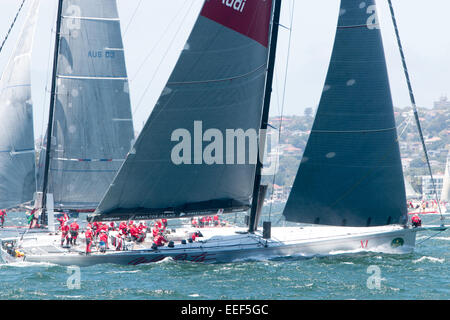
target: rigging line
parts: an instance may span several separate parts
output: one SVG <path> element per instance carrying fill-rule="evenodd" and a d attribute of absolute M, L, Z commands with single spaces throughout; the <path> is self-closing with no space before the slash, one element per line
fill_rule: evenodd
<path fill-rule="evenodd" d="M 48 46 L 47 68 L 44 94 L 43 95 L 43 102 L 42 113 L 41 130 L 40 129 L 41 136 L 41 141 L 40 148 L 42 149 L 45 145 L 45 140 L 46 132 L 44 132 L 45 123 L 44 119 L 49 118 L 47 117 L 46 116 L 46 106 L 50 104 L 46 102 L 47 98 L 47 93 L 49 93 L 48 86 L 49 88 L 49 79 L 51 72 L 49 72 L 50 68 L 50 64 L 52 57 L 53 48 L 52 43 L 54 38 L 50 36 L 50 43 Z M 56 14 L 57 9 L 55 5 L 53 8 L 52 16 L 56 18 L 57 12 Z M 52 27 L 51 29 L 52 35 L 55 31 Z M 38 182 L 36 178 L 36 180 L 36 185 Z M 53 24 L 56 24 L 55 20 Z"/>
<path fill-rule="evenodd" d="M 1 52 L 13 28 L 20 13 L 23 7 L 26 0 L 23 0 L 20 6 L 12 23 L 10 26 L 9 30 L 8 30 L 6 35 L 0 47 L 0 52 Z"/>
<path fill-rule="evenodd" d="M 183 5 L 177 13 L 166 27 L 166 28 L 158 40 L 144 59 L 140 65 L 136 72 L 130 80 L 130 82 L 133 82 L 141 71 L 143 70 L 143 67 L 147 61 L 153 54 L 158 47 L 161 42 L 165 37 L 168 31 L 180 14 L 180 13 L 184 11 L 184 3 Z"/>
<path fill-rule="evenodd" d="M 129 21 L 124 31 L 123 36 L 122 38 L 124 39 L 131 24 L 137 13 L 137 12 L 141 5 L 143 1 L 144 0 L 140 0 Z"/>
<path fill-rule="evenodd" d="M 177 37 L 183 26 L 185 21 L 189 14 L 195 2 L 193 1 L 192 1 L 177 30 L 167 49 L 164 54 L 157 68 L 144 91 L 144 92 L 141 96 L 136 108 L 133 112 L 133 116 L 136 114 L 140 107 L 145 97 L 145 96 L 154 80 L 156 77 L 156 75 L 161 67 L 163 63 L 165 58 L 170 50 Z"/>
<path fill-rule="evenodd" d="M 433 238 L 438 235 L 446 231 L 447 230 L 442 230 L 438 232 L 433 235 L 430 236 L 425 239 L 424 240 L 417 243 L 416 242 L 416 246 L 421 244 L 426 241 L 431 239 L 432 238 Z"/>
<path fill-rule="evenodd" d="M 291 18 L 289 32 L 288 48 L 284 79 L 282 99 L 281 105 L 281 109 L 280 122 L 278 130 L 278 143 L 281 141 L 282 129 L 284 111 L 285 105 L 286 91 L 288 74 L 290 57 L 291 49 L 292 35 L 294 16 L 295 6 L 295 2 L 296 1 L 292 0 L 291 14 Z M 276 177 L 276 170 L 275 172 L 273 178 L 272 184 L 272 188 L 271 203 L 269 213 L 269 221 L 271 221 L 271 217 L 273 201 L 274 187 Z M 275 171 L 279 164 L 278 152 L 277 153 L 277 157 L 275 163 Z M 277 146 L 277 152 L 278 148 Z"/>
<path fill-rule="evenodd" d="M 445 220 L 444 219 L 441 208 L 438 200 L 438 196 L 435 181 L 433 175 L 429 158 L 426 146 L 424 139 L 419 117 L 414 94 L 412 87 L 404 53 L 403 48 L 400 37 L 397 23 L 393 7 L 391 0 L 388 0 L 388 2 L 395 31 L 396 36 L 401 58 L 407 84 L 416 122 L 424 152 L 431 179 L 436 201 L 437 201 L 438 205 L 439 212 L 441 216 L 441 220 Z"/>

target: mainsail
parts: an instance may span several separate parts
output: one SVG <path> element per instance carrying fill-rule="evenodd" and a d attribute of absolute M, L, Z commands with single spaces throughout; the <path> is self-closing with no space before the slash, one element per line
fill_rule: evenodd
<path fill-rule="evenodd" d="M 447 160 L 444 177 L 443 180 L 443 187 L 440 199 L 442 201 L 450 202 L 450 154 L 447 159 Z"/>
<path fill-rule="evenodd" d="M 403 223 L 407 217 L 405 190 L 390 89 L 381 35 L 378 22 L 375 0 L 366 1 L 342 0 L 332 56 L 323 92 L 311 133 L 290 195 L 283 214 L 288 221 L 339 226 L 370 226 Z"/>
<path fill-rule="evenodd" d="M 54 195 L 55 209 L 93 209 L 97 206 L 113 179 L 131 146 L 134 136 L 125 59 L 116 1 L 112 0 L 61 0 L 60 4 L 61 8 L 58 56 L 55 79 L 56 97 L 52 121 L 53 130 L 49 160 L 48 187 L 46 191 Z M 45 147 L 42 153 L 40 169 L 44 169 Z M 41 170 L 40 177 L 45 176 Z"/>
<path fill-rule="evenodd" d="M 32 47 L 39 8 L 38 0 L 33 0 L 30 5 L 26 20 L 13 53 L 0 80 L 0 115 L 2 122 L 2 130 L 0 136 L 0 208 L 10 208 L 33 200 L 33 195 L 36 190 L 35 173 L 35 158 L 33 116 L 31 93 L 31 75 L 30 71 Z"/>
<path fill-rule="evenodd" d="M 222 209 L 226 212 L 249 209 L 251 202 L 256 164 L 256 159 L 252 162 L 251 149 L 257 149 L 252 137 L 256 139 L 260 128 L 268 58 L 269 31 L 272 14 L 272 1 L 262 0 L 214 0 L 205 2 L 189 38 L 169 80 L 133 148 L 95 213 L 97 219 L 117 219 L 121 216 L 150 217 L 173 217 L 204 214 Z M 246 141 L 248 148 L 239 149 L 239 142 Z M 228 139 L 231 133 L 241 137 Z M 180 145 L 185 143 L 187 147 L 179 149 Z"/>

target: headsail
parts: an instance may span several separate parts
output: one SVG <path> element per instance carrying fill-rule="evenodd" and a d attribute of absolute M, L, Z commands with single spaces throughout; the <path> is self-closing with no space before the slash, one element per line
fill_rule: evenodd
<path fill-rule="evenodd" d="M 442 201 L 450 202 L 450 153 L 449 156 L 447 158 L 446 166 L 443 181 L 443 187 L 440 199 Z"/>
<path fill-rule="evenodd" d="M 325 85 L 312 130 L 290 195 L 284 211 L 284 216 L 289 221 L 330 225 L 369 226 L 403 223 L 407 217 L 405 190 L 390 89 L 381 35 L 378 22 L 375 0 L 366 1 L 342 0 L 334 47 Z"/>
<path fill-rule="evenodd" d="M 80 209 L 94 209 L 107 189 L 129 150 L 134 137 L 128 83 L 120 25 L 116 2 L 112 0 L 62 0 L 61 25 L 56 77 L 56 102 L 54 110 L 53 126 L 48 183 L 48 191 L 54 195 L 55 208 Z"/>
<path fill-rule="evenodd" d="M 96 211 L 96 219 L 114 219 L 120 216 L 171 217 L 200 214 L 224 209 L 225 211 L 242 210 L 250 208 L 257 156 L 252 163 L 250 149 L 257 149 L 256 141 L 247 141 L 257 137 L 260 126 L 268 57 L 268 47 L 272 5 L 272 1 L 262 0 L 213 0 L 205 2 L 189 38 L 170 78 L 144 128 L 116 178 Z M 242 142 L 248 146 L 241 151 L 238 144 Z M 244 139 L 229 138 L 233 133 Z"/>
<path fill-rule="evenodd" d="M 31 95 L 31 75 L 30 71 L 32 47 L 39 8 L 39 1 L 33 0 L 30 5 L 27 17 L 16 47 L 0 80 L 0 115 L 2 122 L 2 128 L 0 136 L 0 208 L 7 208 L 16 206 L 33 200 L 33 195 L 36 190 L 35 175 L 35 157 L 32 100 Z"/>

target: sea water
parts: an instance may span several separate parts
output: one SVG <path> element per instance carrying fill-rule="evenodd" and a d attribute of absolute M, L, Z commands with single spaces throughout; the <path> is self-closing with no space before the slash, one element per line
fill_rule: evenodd
<path fill-rule="evenodd" d="M 26 262 L 9 265 L 0 265 L 0 299 L 139 299 L 282 299 L 450 299 L 450 230 L 438 234 L 431 232 L 418 233 L 416 249 L 414 253 L 404 255 L 362 254 L 305 259 L 295 258 L 281 258 L 270 260 L 252 260 L 226 264 L 196 264 L 184 262 L 176 262 L 169 259 L 153 264 L 133 266 L 99 265 L 83 268 L 58 266 L 44 263 L 36 264 Z M 7 223 L 11 225 L 25 224 L 25 213 L 9 213 Z M 425 224 L 438 224 L 438 216 L 424 216 L 423 220 Z M 274 225 L 281 220 L 279 213 L 270 216 Z"/>

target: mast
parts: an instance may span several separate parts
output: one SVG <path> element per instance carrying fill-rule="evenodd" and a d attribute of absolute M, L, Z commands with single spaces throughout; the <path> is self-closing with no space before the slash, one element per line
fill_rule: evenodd
<path fill-rule="evenodd" d="M 262 118 L 261 122 L 260 139 L 265 142 L 266 132 L 268 125 L 268 121 L 271 97 L 274 71 L 276 54 L 276 49 L 278 36 L 279 24 L 281 9 L 281 0 L 275 0 L 274 5 L 274 12 L 270 44 L 270 50 L 268 64 L 268 69 L 266 83 Z M 253 232 L 257 230 L 257 211 L 260 185 L 261 183 L 261 174 L 263 166 L 264 143 L 258 146 L 259 150 L 257 160 L 253 193 L 252 203 L 249 222 L 249 232 Z"/>
<path fill-rule="evenodd" d="M 42 206 L 41 223 L 45 224 L 47 221 L 46 206 L 46 202 L 47 198 L 46 196 L 48 185 L 48 178 L 50 162 L 51 143 L 53 127 L 54 109 L 56 101 L 56 81 L 58 61 L 60 39 L 60 35 L 62 12 L 62 4 L 63 0 L 58 1 L 57 17 L 55 35 L 55 42 L 54 53 L 53 66 L 52 83 L 50 100 L 49 117 L 48 125 L 47 130 L 47 139 L 45 157 L 45 162 L 43 184 L 43 193 Z"/>

